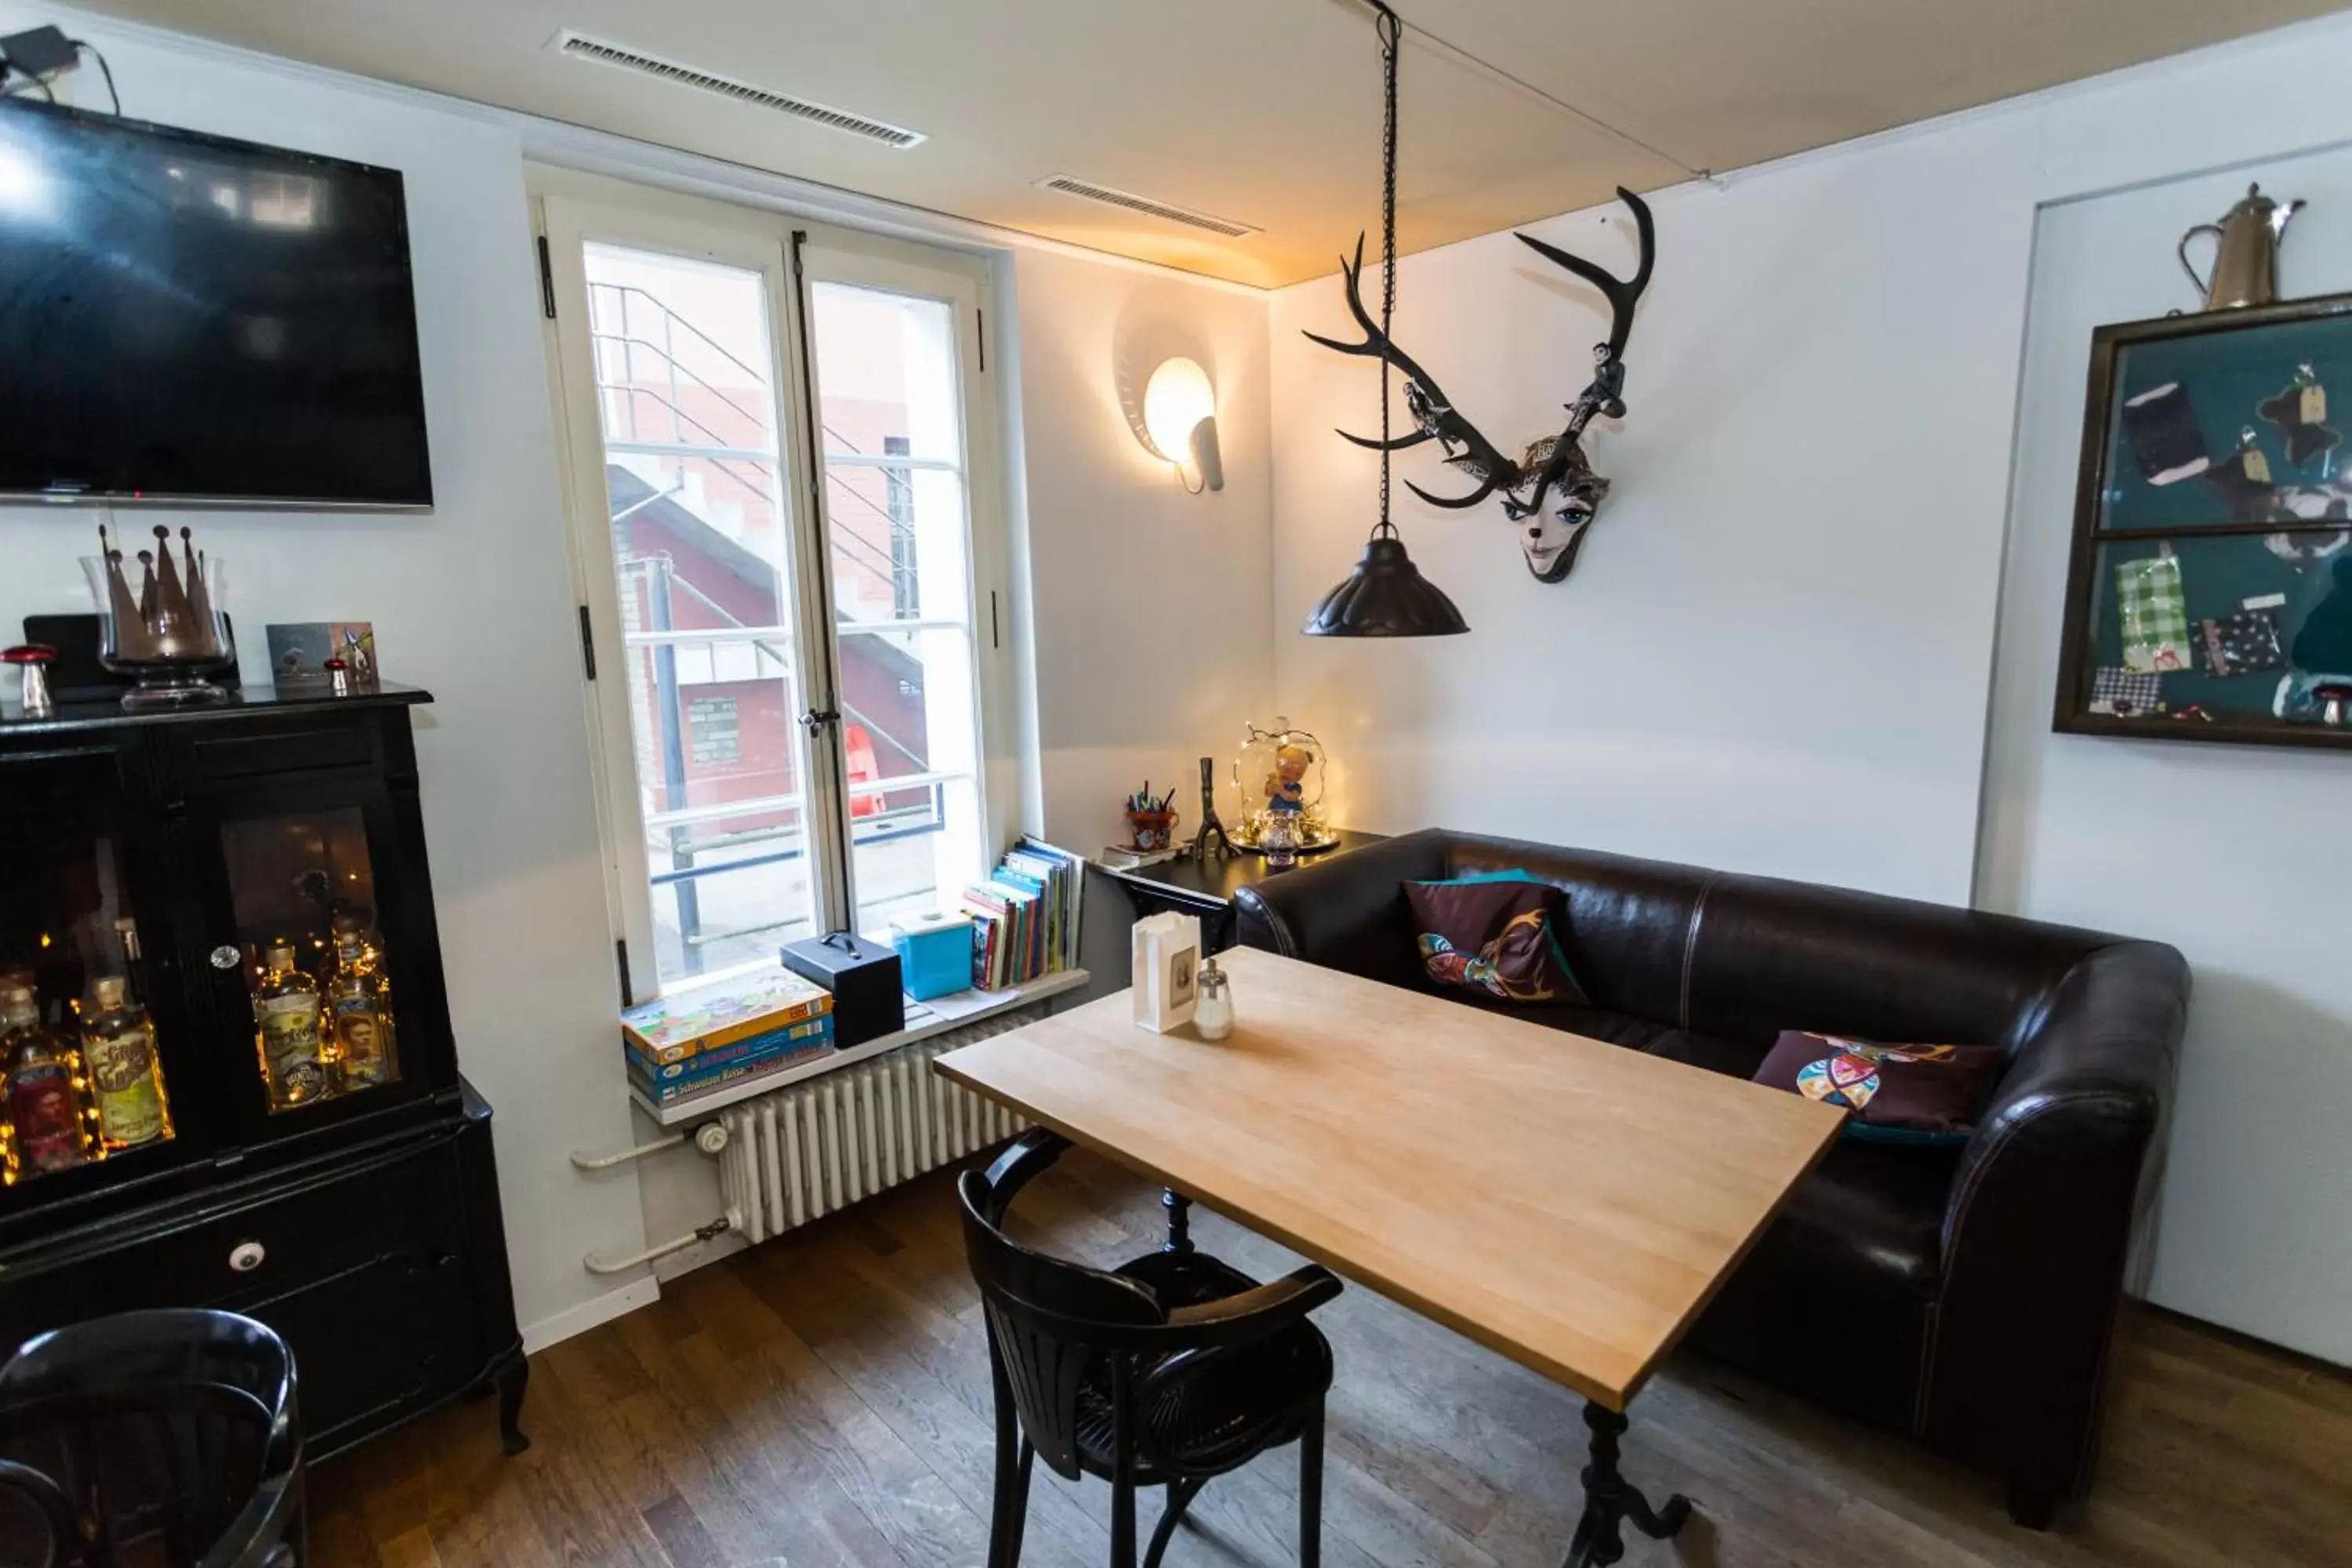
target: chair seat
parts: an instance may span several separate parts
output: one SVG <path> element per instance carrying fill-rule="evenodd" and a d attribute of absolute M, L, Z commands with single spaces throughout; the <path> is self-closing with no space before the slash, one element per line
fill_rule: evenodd
<path fill-rule="evenodd" d="M 1209 1476 L 1237 1467 L 1263 1450 L 1296 1439 L 1312 1417 L 1333 1376 L 1329 1344 L 1313 1325 L 1303 1322 L 1255 1343 L 1237 1348 L 1202 1373 L 1179 1379 L 1139 1414 L 1150 1438 L 1145 1447 L 1164 1463 L 1137 1462 L 1134 1478 L 1138 1485 L 1162 1484 L 1177 1476 Z M 1169 1310 L 1203 1304 L 1256 1288 L 1260 1281 L 1206 1254 L 1148 1254 L 1113 1271 L 1149 1287 Z M 1088 1472 L 1108 1479 L 1113 1471 L 1113 1422 L 1109 1363 L 1101 1361 L 1085 1375 L 1078 1391 L 1079 1416 L 1076 1435 L 1080 1464 Z M 1153 1368 L 1146 1364 L 1136 1372 L 1139 1387 Z"/>

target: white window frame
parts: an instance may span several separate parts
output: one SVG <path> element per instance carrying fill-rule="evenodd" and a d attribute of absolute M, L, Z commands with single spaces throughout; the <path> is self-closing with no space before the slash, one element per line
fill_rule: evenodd
<path fill-rule="evenodd" d="M 1006 483 L 993 359 L 982 337 L 992 278 L 991 257 L 845 230 L 785 214 L 688 195 L 585 174 L 535 165 L 528 169 L 537 237 L 545 242 L 554 319 L 545 323 L 547 363 L 557 418 L 572 569 L 588 649 L 601 679 L 581 679 L 597 773 L 595 784 L 608 898 L 628 998 L 640 1002 L 660 994 L 653 895 L 629 708 L 627 653 L 614 562 L 602 420 L 589 328 L 583 246 L 598 241 L 757 271 L 767 289 L 772 383 L 778 390 L 777 473 L 790 541 L 796 689 L 805 707 L 824 694 L 806 676 L 823 665 L 833 692 L 841 690 L 840 652 L 828 593 L 829 489 L 813 471 L 809 411 L 817 406 L 815 345 L 806 331 L 807 287 L 827 281 L 944 301 L 954 318 L 968 535 L 969 607 L 979 756 L 971 784 L 979 806 L 983 861 L 1006 842 L 1019 789 Z M 815 926 L 822 931 L 848 926 L 857 907 L 845 747 L 795 739 Z"/>

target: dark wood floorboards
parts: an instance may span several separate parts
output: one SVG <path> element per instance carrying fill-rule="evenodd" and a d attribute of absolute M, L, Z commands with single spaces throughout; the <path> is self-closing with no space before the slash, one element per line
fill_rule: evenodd
<path fill-rule="evenodd" d="M 944 1173 L 676 1281 L 659 1302 L 536 1356 L 525 1419 L 535 1446 L 515 1460 L 501 1457 L 488 1404 L 462 1405 L 320 1468 L 312 1480 L 312 1553 L 329 1568 L 610 1564 L 649 1568 L 982 1568 L 992 1455 L 986 1353 Z M 1930 1564 L 2352 1564 L 2352 1380 L 2148 1312 L 2129 1326 L 2098 1489 L 2063 1531 L 2038 1536 L 2009 1526 L 1992 1484 L 1695 1360 L 1677 1363 L 1636 1401 L 1628 1472 L 1653 1493 L 1687 1491 L 1700 1515 L 1675 1543 L 1632 1542 L 1627 1564 L 1882 1568 Z M 1554 1568 L 1571 1529 L 1581 1433 L 1576 1401 L 1559 1388 L 1358 1288 L 1319 1317 L 1339 1354 L 1327 1468 L 1326 1561 L 1333 1568 Z M 1158 1194 L 1102 1162 L 1074 1153 L 1021 1201 L 1032 1236 L 1058 1250 L 1109 1264 L 1157 1245 Z M 1296 1461 L 1286 1452 L 1206 1489 L 1168 1556 L 1169 1568 L 1292 1564 Z M 1107 1488 L 1064 1483 L 1039 1468 L 1024 1568 L 1101 1568 L 1108 1559 Z M 1267 1278 L 1296 1265 L 1282 1249 L 1202 1211 L 1194 1229 L 1202 1247 Z M 1834 1374 L 1834 1325 L 1824 1324 L 1823 1373 Z"/>

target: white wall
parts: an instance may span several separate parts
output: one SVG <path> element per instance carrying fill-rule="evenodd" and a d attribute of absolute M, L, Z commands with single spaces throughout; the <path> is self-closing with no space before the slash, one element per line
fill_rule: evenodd
<path fill-rule="evenodd" d="M 2060 559 L 2089 323 L 2193 302 L 2169 258 L 2179 231 L 2222 210 L 2249 164 L 2352 140 L 2352 22 L 2336 17 L 1763 168 L 1659 197 L 1660 267 L 1629 348 L 1631 415 L 1593 447 L 1617 486 L 1565 584 L 1533 584 L 1497 510 L 1440 515 L 1407 499 L 1398 513 L 1417 561 L 1465 609 L 1469 637 L 1391 646 L 1301 639 L 1289 631 L 1350 562 L 1370 515 L 1374 467 L 1328 432 L 1377 424 L 1368 368 L 1299 341 L 1298 327 L 1345 332 L 1336 280 L 1289 289 L 1274 300 L 1276 690 L 1288 710 L 1339 747 L 1349 821 L 1386 829 L 1442 823 L 1968 902 L 1976 880 L 1979 806 L 1990 809 L 1981 898 L 1993 906 L 2174 940 L 2200 975 L 2155 1268 L 2157 1300 L 2340 1361 L 2352 1361 L 2352 1169 L 2339 1155 L 2352 1098 L 2352 987 L 2318 945 L 2339 926 L 2344 849 L 2329 837 L 2323 801 L 2343 798 L 2345 760 L 2046 738 Z M 1601 329 L 1589 292 L 1500 234 L 1402 263 L 1397 338 L 1500 446 L 1556 427 Z M 2289 239 L 2287 285 L 2297 293 L 2352 286 L 2352 198 Z M 2016 534 L 1990 792 L 1982 787 L 2014 435 L 2021 417 Z M 1622 221 L 1584 212 L 1531 230 L 1622 270 L 1633 249 Z M 2166 187 L 2053 213 L 2039 272 L 2032 240 L 2042 205 L 2153 184 Z M 2059 289 L 2042 321 L 2019 402 L 2030 281 Z M 1417 452 L 1399 467 L 1435 489 L 1452 476 Z M 2323 196 L 2336 163 L 2280 175 Z"/>
<path fill-rule="evenodd" d="M 582 1183 L 562 1162 L 565 1150 L 625 1141 L 629 1121 L 614 1087 L 614 980 L 589 781 L 577 649 L 519 143 L 506 130 L 302 72 L 169 47 L 153 35 L 72 23 L 107 53 L 128 112 L 142 118 L 399 168 L 405 177 L 436 507 L 431 516 L 155 514 L 156 522 L 188 523 L 226 565 L 250 679 L 268 679 L 258 630 L 267 621 L 373 620 L 387 678 L 430 688 L 439 700 L 415 721 L 425 808 L 449 991 L 463 1069 L 492 1104 L 519 1316 L 527 1326 L 575 1309 L 609 1288 L 582 1272 L 579 1256 L 593 1245 L 635 1251 L 642 1233 L 635 1190 Z M 93 510 L 0 506 L 0 627 L 15 627 L 26 612 L 89 608 L 74 558 L 94 549 Z M 37 25 L 55 11 L 5 0 L 0 31 Z M 81 103 L 105 102 L 91 70 L 71 80 Z"/>
<path fill-rule="evenodd" d="M 2352 1363 L 2352 1171 L 2340 1155 L 2352 1095 L 2352 974 L 2341 961 L 2346 888 L 2352 887 L 2352 840 L 2343 831 L 2350 758 L 2237 747 L 2195 747 L 2051 733 L 2049 725 L 2074 509 L 2087 342 L 2098 323 L 2150 318 L 2179 305 L 2184 286 L 2170 244 L 2195 214 L 2219 215 L 2257 177 L 2267 190 L 2312 202 L 2289 232 L 2287 283 L 2295 294 L 2352 289 L 2352 153 L 2339 152 L 2186 178 L 2045 209 L 2037 232 L 1994 706 L 1979 897 L 1987 906 L 2161 938 L 2191 955 L 2198 990 L 2183 1069 L 2153 1289 L 2167 1304 L 2336 1360 Z"/>
<path fill-rule="evenodd" d="M 1156 790 L 1177 784 L 1182 829 L 1197 824 L 1197 758 L 1216 756 L 1221 782 L 1246 720 L 1270 717 L 1273 678 L 1269 584 L 1271 478 L 1268 451 L 1267 296 L 1031 249 L 1015 257 L 1021 328 L 1019 373 L 1030 536 L 1029 565 L 1044 829 L 1049 837 L 1086 854 L 1125 837 L 1119 803 L 1148 779 Z M 1208 372 L 1216 394 L 1225 489 L 1192 495 L 1136 437 L 1142 391 L 1157 364 L 1177 354 L 1195 359 Z"/>
<path fill-rule="evenodd" d="M 1285 290 L 1275 300 L 1277 684 L 1291 714 L 1337 748 L 1351 825 L 1392 829 L 1431 822 L 1958 899 L 1967 890 L 2017 340 L 1992 323 L 2016 318 L 2030 215 L 1995 175 L 2032 145 L 2014 125 L 1994 120 L 1885 155 L 1853 150 L 1717 190 L 1685 186 L 1658 200 L 1658 266 L 1628 350 L 1630 416 L 1591 447 L 1615 486 L 1565 584 L 1536 583 L 1497 505 L 1447 515 L 1398 489 L 1397 515 L 1418 563 L 1463 609 L 1470 637 L 1397 645 L 1298 637 L 1294 627 L 1353 561 L 1372 515 L 1376 462 L 1329 432 L 1377 429 L 1373 366 L 1306 343 L 1299 328 L 1349 336 L 1339 289 L 1328 282 Z M 1414 257 L 1402 265 L 1396 338 L 1493 442 L 1511 451 L 1559 426 L 1607 326 L 1595 294 L 1503 233 Z M 1529 230 L 1624 273 L 1633 266 L 1631 223 L 1585 214 Z M 1439 494 L 1468 489 L 1427 447 L 1400 455 L 1397 470 Z"/>
<path fill-rule="evenodd" d="M 519 1314 L 534 1345 L 575 1331 L 653 1291 L 650 1276 L 601 1281 L 582 1269 L 583 1253 L 633 1254 L 646 1237 L 637 1167 L 583 1179 L 565 1156 L 631 1142 L 615 1037 L 616 984 L 604 904 L 555 445 L 523 181 L 524 153 L 722 195 L 741 172 L 58 8 L 0 0 L 0 33 L 55 19 L 104 49 L 132 116 L 394 167 L 405 174 L 437 506 L 427 517 L 190 514 L 187 520 L 231 569 L 231 612 L 249 629 L 271 621 L 367 618 L 376 626 L 388 677 L 436 690 L 417 726 L 427 830 L 461 1065 L 497 1109 L 497 1143 Z M 1028 469 L 1030 596 L 1049 626 L 1038 642 L 1036 729 L 1048 751 L 1043 826 L 1083 847 L 1105 842 L 1130 772 L 1166 777 L 1237 729 L 1266 654 L 1265 575 L 1269 524 L 1264 297 L 1122 262 L 1025 248 L 1009 252 L 1018 322 L 992 311 L 995 340 L 1028 382 L 1026 416 L 1011 454 Z M 1221 399 L 1229 484 L 1223 494 L 1189 498 L 1129 433 L 1119 392 L 1170 353 L 1189 353 L 1212 371 Z M 88 607 L 75 558 L 95 545 L 93 511 L 0 505 L 0 633 L 31 612 Z M 645 1186 L 655 1215 L 715 1213 L 715 1184 L 698 1156 L 683 1152 Z M 930 223 L 970 248 L 973 228 L 845 200 L 832 205 L 905 236 Z M 772 206 L 789 182 L 761 179 L 742 198 Z M 65 94 L 103 103 L 93 72 L 81 73 Z"/>

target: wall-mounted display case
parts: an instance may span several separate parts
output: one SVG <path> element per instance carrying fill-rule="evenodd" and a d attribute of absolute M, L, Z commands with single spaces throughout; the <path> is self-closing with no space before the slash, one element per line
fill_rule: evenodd
<path fill-rule="evenodd" d="M 219 1306 L 249 1312 L 279 1330 L 296 1352 L 312 1453 L 332 1452 L 470 1387 L 500 1384 L 511 1442 L 525 1375 L 512 1310 L 487 1108 L 460 1078 L 443 984 L 408 713 L 426 694 L 393 688 L 358 697 L 288 700 L 252 688 L 215 707 L 132 716 L 110 702 L 65 705 L 43 720 L 0 709 L 0 1351 L 62 1322 L 138 1306 Z"/>
<path fill-rule="evenodd" d="M 2352 747 L 2352 457 L 2341 432 L 2352 426 L 2352 294 L 2103 327 L 2095 333 L 2055 714 L 2058 731 L 2174 740 Z"/>

